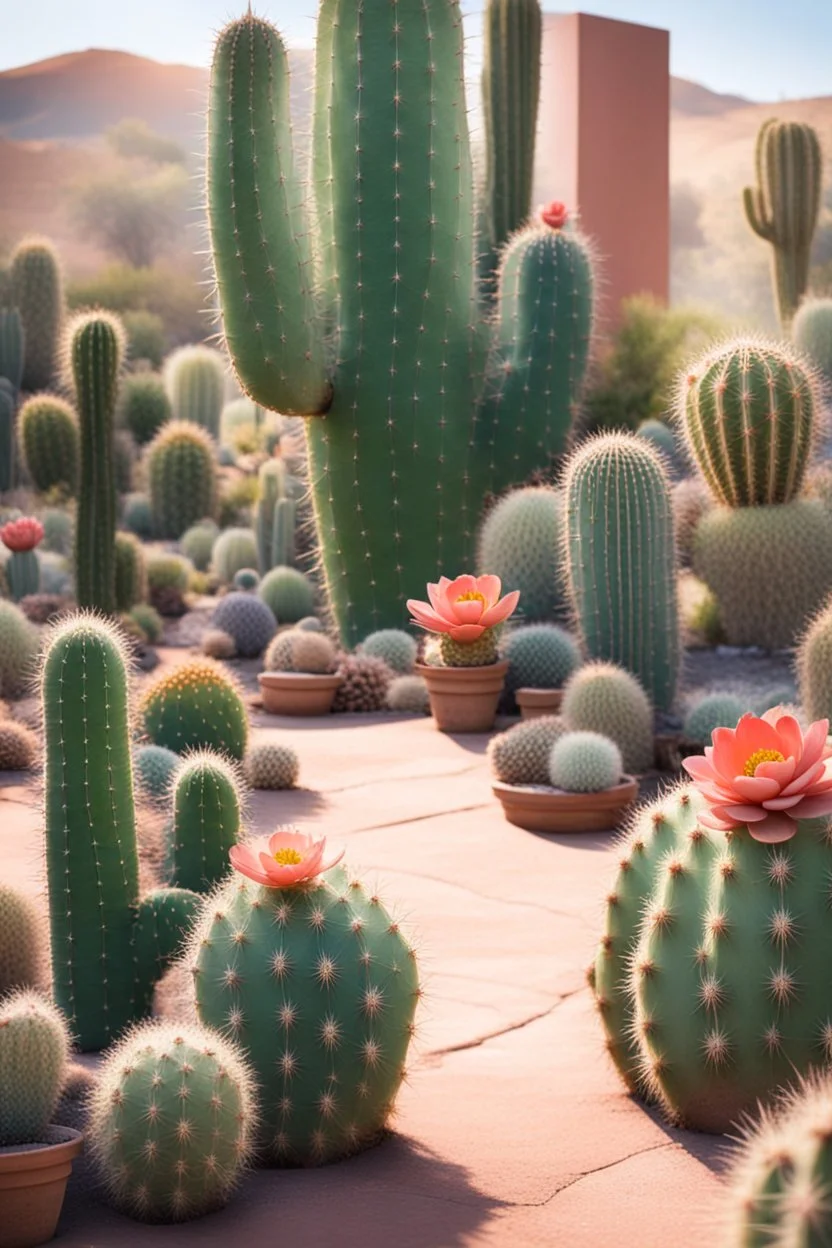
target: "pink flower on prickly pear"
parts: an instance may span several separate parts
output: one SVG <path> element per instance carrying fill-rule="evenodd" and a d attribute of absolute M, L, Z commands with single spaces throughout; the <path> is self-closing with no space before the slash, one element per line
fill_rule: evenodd
<path fill-rule="evenodd" d="M 42 525 L 37 519 L 24 517 L 7 523 L 0 529 L 0 539 L 7 548 L 14 552 L 23 552 L 32 550 L 40 543 L 44 536 L 44 529 Z"/>
<path fill-rule="evenodd" d="M 229 858 L 234 869 L 256 882 L 272 888 L 284 888 L 308 881 L 335 866 L 343 858 L 344 850 L 328 861 L 323 861 L 326 844 L 326 837 L 315 838 L 292 827 L 280 827 L 271 836 L 254 843 L 234 845 L 229 852 Z"/>
<path fill-rule="evenodd" d="M 417 600 L 407 600 L 407 606 L 415 622 L 429 632 L 448 635 L 455 641 L 468 644 L 477 641 L 486 630 L 506 620 L 516 609 L 519 599 L 519 591 L 512 591 L 501 598 L 501 579 L 494 575 L 474 576 L 465 573 L 452 581 L 446 577 L 441 577 L 439 582 L 426 585 L 430 603 Z"/>
<path fill-rule="evenodd" d="M 699 818 L 703 826 L 729 832 L 745 824 L 752 838 L 769 843 L 785 842 L 795 836 L 798 819 L 832 815 L 832 746 L 827 744 L 828 720 L 814 722 L 804 736 L 798 720 L 778 706 L 758 718 L 751 714 L 743 715 L 735 729 L 716 728 L 704 755 L 685 758 L 683 765 L 710 806 Z"/>
<path fill-rule="evenodd" d="M 553 201 L 541 208 L 540 214 L 542 221 L 552 229 L 561 229 L 565 224 L 568 218 L 568 211 L 565 205 L 559 201 Z"/>

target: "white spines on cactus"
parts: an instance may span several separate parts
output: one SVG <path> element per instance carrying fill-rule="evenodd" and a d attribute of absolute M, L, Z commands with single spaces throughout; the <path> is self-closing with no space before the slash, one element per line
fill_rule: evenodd
<path fill-rule="evenodd" d="M 565 733 L 553 746 L 549 761 L 549 777 L 552 785 L 567 792 L 582 793 L 596 793 L 612 788 L 620 782 L 623 770 L 621 753 L 615 742 L 597 732 L 580 731 Z"/>

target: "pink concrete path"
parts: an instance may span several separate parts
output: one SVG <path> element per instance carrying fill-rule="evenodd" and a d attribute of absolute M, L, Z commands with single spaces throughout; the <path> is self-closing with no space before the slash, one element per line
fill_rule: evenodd
<path fill-rule="evenodd" d="M 142 1226 L 113 1214 L 81 1188 L 70 1193 L 58 1242 L 65 1248 L 108 1248 L 112 1246 L 285 1244 L 308 1248 L 446 1248 L 458 1245 L 684 1248 L 716 1242 L 722 1218 L 724 1141 L 669 1129 L 624 1094 L 604 1054 L 584 975 L 597 938 L 601 902 L 613 865 L 608 853 L 612 836 L 538 837 L 510 827 L 490 793 L 484 738 L 446 738 L 427 720 L 377 715 L 306 721 L 277 719 L 253 712 L 254 739 L 291 742 L 301 756 L 303 790 L 253 795 L 250 822 L 261 833 L 281 822 L 297 821 L 346 842 L 349 862 L 379 880 L 384 896 L 418 936 L 426 995 L 408 1082 L 400 1097 L 395 1136 L 358 1158 L 319 1170 L 254 1173 L 225 1212 L 176 1228 Z M 41 873 L 37 787 L 12 782 L 0 790 L 0 876 L 37 889 Z"/>

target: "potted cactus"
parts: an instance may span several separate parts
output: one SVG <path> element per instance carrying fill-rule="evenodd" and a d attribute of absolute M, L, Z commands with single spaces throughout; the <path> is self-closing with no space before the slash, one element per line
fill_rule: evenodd
<path fill-rule="evenodd" d="M 73 1158 L 82 1150 L 83 1136 L 72 1128 L 50 1125 L 68 1064 L 69 1040 L 67 1024 L 56 1008 L 32 992 L 21 990 L 7 997 L 0 1008 L 0 1242 L 10 1248 L 33 1248 L 54 1238 Z"/>
<path fill-rule="evenodd" d="M 494 738 L 488 749 L 493 777 L 492 790 L 501 803 L 508 822 L 529 831 L 572 833 L 610 830 L 616 828 L 638 792 L 637 780 L 624 773 L 621 753 L 615 742 L 599 733 L 588 731 L 569 731 L 565 722 L 557 716 L 541 716 L 520 724 Z"/>
<path fill-rule="evenodd" d="M 278 633 L 267 650 L 264 671 L 258 676 L 264 708 L 268 713 L 298 716 L 324 715 L 331 711 L 336 692 L 344 679 L 336 672 L 337 656 L 333 642 L 323 633 L 294 628 Z"/>
<path fill-rule="evenodd" d="M 40 568 L 35 549 L 44 537 L 44 528 L 38 519 L 23 517 L 6 523 L 0 530 L 0 540 L 11 553 L 6 563 L 6 576 L 11 596 L 15 602 L 23 598 L 37 593 L 40 587 Z"/>
<path fill-rule="evenodd" d="M 475 576 L 464 574 L 452 581 L 445 576 L 427 586 L 430 602 L 408 599 L 407 606 L 416 624 L 439 637 L 438 661 L 435 665 L 426 663 L 415 667 L 427 683 L 432 713 L 438 728 L 446 732 L 483 732 L 492 729 L 509 662 L 498 655 L 496 630 L 516 609 L 520 591 L 513 591 L 501 597 L 501 579 L 493 575 Z"/>

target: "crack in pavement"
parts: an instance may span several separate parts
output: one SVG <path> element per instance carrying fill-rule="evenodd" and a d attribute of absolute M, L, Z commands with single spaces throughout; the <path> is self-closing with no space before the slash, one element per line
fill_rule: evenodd
<path fill-rule="evenodd" d="M 553 1004 L 545 1009 L 518 1021 L 473 1039 L 440 1049 L 432 1049 L 425 1054 L 421 1064 L 426 1065 L 434 1064 L 444 1057 L 448 1055 L 481 1047 L 490 1041 L 523 1029 L 550 1016 L 567 1000 L 586 989 L 582 986 L 561 994 Z"/>
<path fill-rule="evenodd" d="M 348 830 L 350 835 L 355 835 L 395 827 L 400 827 L 407 824 L 417 823 L 452 815 L 487 809 L 491 807 L 492 803 L 483 802 L 473 805 L 458 807 L 444 807 L 440 810 L 423 814 L 408 816 L 377 824 L 367 825 Z"/>
<path fill-rule="evenodd" d="M 382 776 L 367 779 L 336 787 L 317 790 L 324 794 L 331 794 L 349 792 L 396 780 L 403 782 L 414 780 L 445 779 L 452 779 L 480 770 L 479 764 L 474 764 L 462 768 L 446 771 L 429 771 L 417 774 L 410 774 L 402 776 L 397 776 L 386 773 Z"/>
<path fill-rule="evenodd" d="M 665 1141 L 642 1148 L 600 1166 L 589 1169 L 574 1176 L 555 1189 L 551 1194 L 541 1201 L 518 1202 L 510 1201 L 505 1203 L 507 1207 L 516 1208 L 542 1208 L 549 1204 L 560 1194 L 587 1178 L 619 1166 L 636 1157 L 649 1153 L 669 1148 L 684 1151 L 683 1146 L 674 1141 Z"/>

